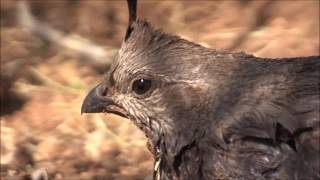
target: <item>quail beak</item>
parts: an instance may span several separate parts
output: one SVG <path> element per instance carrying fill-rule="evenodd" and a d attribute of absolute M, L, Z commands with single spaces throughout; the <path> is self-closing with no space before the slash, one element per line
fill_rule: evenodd
<path fill-rule="evenodd" d="M 84 113 L 100 113 L 105 112 L 107 106 L 115 105 L 111 98 L 102 95 L 103 89 L 101 84 L 99 84 L 88 93 L 83 102 L 81 109 L 81 114 Z"/>
<path fill-rule="evenodd" d="M 114 102 L 111 98 L 106 95 L 104 95 L 103 90 L 104 92 L 104 87 L 100 84 L 99 84 L 88 93 L 83 102 L 81 109 L 81 114 L 86 113 L 102 113 L 106 112 L 107 113 L 111 113 L 119 115 L 123 117 L 127 117 L 127 114 L 125 110 Z"/>

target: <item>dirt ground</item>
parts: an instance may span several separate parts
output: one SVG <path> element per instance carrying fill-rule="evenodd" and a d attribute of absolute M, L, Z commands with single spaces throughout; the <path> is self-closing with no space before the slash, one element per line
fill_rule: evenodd
<path fill-rule="evenodd" d="M 146 147 L 146 138 L 129 120 L 108 114 L 80 115 L 81 104 L 88 90 L 100 82 L 109 67 L 102 62 L 96 63 L 89 57 L 47 40 L 35 33 L 29 31 L 19 23 L 19 12 L 17 0 L 1 0 L 1 122 L 1 180 L 25 180 L 38 177 L 44 172 L 52 179 L 63 179 L 67 180 L 78 179 L 84 180 L 95 179 L 139 180 L 152 178 L 153 159 Z M 138 1 L 138 16 L 148 20 L 155 26 L 167 32 L 177 34 L 187 39 L 211 48 L 234 51 L 244 51 L 257 56 L 273 58 L 319 55 L 319 0 L 288 0 L 274 1 L 252 0 L 215 1 Z M 58 0 L 36 1 L 27 2 L 34 17 L 59 31 L 65 36 L 77 37 L 94 43 L 108 52 L 119 48 L 126 29 L 127 19 L 127 7 L 125 1 L 80 0 L 76 1 Z M 106 62 L 111 59 L 101 59 Z"/>

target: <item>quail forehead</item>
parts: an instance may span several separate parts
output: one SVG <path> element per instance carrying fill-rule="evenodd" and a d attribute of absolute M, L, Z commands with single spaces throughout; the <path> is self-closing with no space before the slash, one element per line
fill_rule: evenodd
<path fill-rule="evenodd" d="M 183 77 L 182 74 L 185 72 L 178 69 L 191 69 L 186 65 L 191 66 L 192 73 L 198 73 L 201 68 L 199 67 L 194 68 L 194 66 L 189 63 L 180 63 L 186 61 L 189 57 L 177 56 L 172 52 L 171 53 L 172 49 L 157 49 L 157 52 L 153 52 L 154 48 L 150 47 L 148 51 L 143 51 L 139 48 L 135 49 L 128 49 L 125 43 L 120 50 L 118 56 L 116 60 L 116 64 L 114 72 L 114 79 L 117 81 L 122 82 L 122 81 L 134 78 L 137 75 L 145 74 L 146 75 L 158 77 L 158 76 L 163 77 L 170 77 L 173 79 L 179 79 Z M 183 78 L 187 78 L 187 76 Z M 176 68 L 169 68 L 174 67 Z"/>
<path fill-rule="evenodd" d="M 116 67 L 115 70 L 114 70 L 112 75 L 115 81 L 120 82 L 122 82 L 129 79 L 133 78 L 132 76 L 137 73 L 139 69 L 137 68 L 132 67 L 132 65 L 130 66 L 131 65 L 127 63 L 123 63 L 125 64 L 122 64 Z"/>
<path fill-rule="evenodd" d="M 131 74 L 130 73 L 130 69 L 131 69 L 129 65 L 128 67 L 128 63 L 126 63 L 120 55 L 117 59 L 115 59 L 114 63 L 111 68 L 110 72 L 111 72 L 110 74 L 111 78 L 117 82 L 123 79 L 125 75 Z"/>
<path fill-rule="evenodd" d="M 113 78 L 117 81 L 122 81 L 126 79 L 128 79 L 135 78 L 133 77 L 141 74 L 150 74 L 152 67 L 150 66 L 148 61 L 140 59 L 136 59 L 139 57 L 119 57 L 119 58 L 116 65 L 114 67 L 113 74 Z"/>

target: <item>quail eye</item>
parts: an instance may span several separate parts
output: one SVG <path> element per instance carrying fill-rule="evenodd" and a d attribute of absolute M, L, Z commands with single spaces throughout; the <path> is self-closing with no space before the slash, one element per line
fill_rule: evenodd
<path fill-rule="evenodd" d="M 150 90 L 151 86 L 152 85 L 151 80 L 145 79 L 137 79 L 139 80 L 135 80 L 132 85 L 132 89 L 136 94 L 141 95 L 145 93 L 149 90 Z"/>

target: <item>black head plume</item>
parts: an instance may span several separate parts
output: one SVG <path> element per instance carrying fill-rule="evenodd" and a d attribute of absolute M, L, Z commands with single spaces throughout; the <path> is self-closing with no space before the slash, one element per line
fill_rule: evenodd
<path fill-rule="evenodd" d="M 136 21 L 137 17 L 136 13 L 137 7 L 137 1 L 135 0 L 127 0 L 129 13 L 129 19 L 128 26 L 125 37 L 125 41 L 127 40 L 131 33 L 133 29 L 132 24 L 132 23 Z"/>

